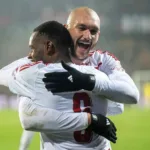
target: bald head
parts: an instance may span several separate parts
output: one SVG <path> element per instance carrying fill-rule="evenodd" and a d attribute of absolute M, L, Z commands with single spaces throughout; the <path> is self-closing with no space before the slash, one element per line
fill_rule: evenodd
<path fill-rule="evenodd" d="M 75 47 L 76 55 L 78 59 L 82 60 L 88 57 L 88 54 L 90 50 L 92 50 L 97 43 L 99 38 L 100 32 L 100 19 L 96 12 L 93 10 L 87 7 L 80 7 L 75 9 L 73 9 L 68 18 L 66 26 L 69 31 L 74 42 Z"/>
<path fill-rule="evenodd" d="M 92 21 L 93 23 L 93 21 L 97 23 L 98 28 L 100 29 L 100 19 L 98 15 L 95 11 L 90 8 L 86 7 L 78 7 L 80 8 L 75 8 L 75 9 L 70 12 L 72 13 L 70 13 L 67 21 L 67 25 L 70 26 L 71 24 L 71 27 L 74 23 L 75 25 L 77 21 L 83 19 L 84 17 L 84 20 Z"/>

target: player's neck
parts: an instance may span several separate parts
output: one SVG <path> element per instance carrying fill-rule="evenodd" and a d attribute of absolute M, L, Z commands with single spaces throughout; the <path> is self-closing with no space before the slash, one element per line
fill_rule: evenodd
<path fill-rule="evenodd" d="M 63 61 L 67 63 L 68 63 L 72 62 L 70 58 L 64 57 L 66 58 L 62 58 L 58 60 L 60 61 L 58 62 Z"/>
<path fill-rule="evenodd" d="M 52 56 L 54 57 L 45 57 L 45 59 L 43 59 L 43 62 L 46 63 L 58 63 L 62 61 L 67 62 L 65 63 L 71 62 L 71 59 L 67 56 L 60 56 L 62 57 L 56 56 Z"/>
<path fill-rule="evenodd" d="M 76 65 L 81 65 L 82 64 L 84 60 L 81 60 L 74 57 L 71 58 L 71 59 L 73 63 L 78 64 Z"/>

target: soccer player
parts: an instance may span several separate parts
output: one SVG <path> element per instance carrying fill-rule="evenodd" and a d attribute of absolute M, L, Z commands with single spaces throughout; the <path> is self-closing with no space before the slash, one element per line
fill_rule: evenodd
<path fill-rule="evenodd" d="M 0 85 L 8 86 L 7 82 L 10 74 L 12 74 L 12 73 L 16 68 L 25 64 L 31 63 L 31 60 L 27 58 L 31 57 L 30 56 L 30 55 L 29 53 L 29 57 L 22 58 L 18 60 L 17 60 L 10 64 L 0 70 Z M 23 130 L 20 140 L 19 146 L 19 150 L 27 150 L 29 146 L 34 135 L 34 132 L 32 131 Z"/>
<path fill-rule="evenodd" d="M 75 31 L 71 33 L 71 35 L 77 37 L 77 34 L 81 33 L 81 37 L 83 33 L 85 34 L 88 32 L 84 32 L 84 28 L 87 26 L 76 26 L 79 24 L 74 24 L 82 21 L 83 25 L 85 24 L 88 25 L 93 21 L 95 26 L 96 18 L 95 20 L 95 16 L 97 19 L 97 14 L 92 10 L 86 7 L 82 8 L 79 8 L 72 11 L 67 22 L 67 26 L 69 30 L 73 31 Z M 108 66 L 108 72 L 110 69 L 110 71 L 109 75 L 110 79 L 113 79 L 114 77 L 113 75 L 114 73 L 115 72 L 118 74 L 117 70 L 120 69 L 121 72 L 122 68 L 119 63 L 119 61 L 115 61 L 115 62 L 112 66 L 111 62 L 114 62 L 114 60 L 107 52 L 103 53 L 99 51 L 93 51 L 93 56 L 91 52 L 89 59 L 78 60 L 79 64 L 86 64 L 95 66 L 99 66 L 99 68 L 102 72 L 103 70 L 107 73 L 105 74 L 108 74 L 106 69 L 107 69 Z M 112 114 L 121 113 L 122 109 L 122 105 L 118 103 L 113 103 L 111 104 L 109 100 L 107 109 L 111 115 Z M 78 40 L 79 44 L 75 41 L 76 48 L 78 48 L 77 53 L 79 53 L 79 57 L 81 52 L 82 55 L 84 51 L 81 51 L 84 49 L 79 49 L 84 45 L 82 44 L 87 44 L 87 45 L 89 44 L 85 42 L 86 40 L 83 42 Z M 128 101 L 128 102 L 132 103 L 136 103 L 138 99 L 138 93 L 139 92 L 135 92 L 135 94 L 137 97 L 135 96 L 135 98 L 131 97 L 132 102 Z M 98 110 L 102 110 L 100 108 L 104 109 L 103 104 L 99 105 L 96 105 L 98 109 Z M 78 19 L 77 17 L 76 14 L 79 13 L 80 11 L 80 15 L 78 17 L 83 17 L 83 21 Z M 97 40 L 95 41 L 95 37 L 98 37 L 93 35 L 92 38 L 92 42 L 94 39 L 95 43 L 93 45 L 97 43 L 98 38 L 96 38 Z M 130 96 L 125 94 L 123 95 L 121 95 L 124 100 Z M 105 62 L 106 66 L 102 65 L 101 64 L 101 59 L 106 61 Z M 74 16 L 76 16 L 75 20 L 73 20 L 72 19 L 73 14 Z M 113 66 L 114 67 L 114 71 L 111 70 L 111 66 L 113 70 Z M 124 76 L 125 80 L 126 80 L 127 76 Z M 119 95 L 117 95 L 115 96 L 119 98 Z M 100 101 L 96 102 L 98 103 L 102 102 Z M 93 47 L 90 47 L 90 51 L 92 48 Z M 133 86 L 133 90 L 135 87 L 136 86 Z M 118 79 L 116 78 L 115 80 L 117 81 Z M 110 74 L 112 73 L 113 73 L 111 76 Z M 129 85 L 131 88 L 130 84 L 129 82 Z M 117 91 L 119 88 L 115 90 Z M 74 38 L 73 38 L 73 39 L 77 40 Z M 110 66 L 108 65 L 111 64 Z M 121 80 L 120 77 L 119 79 Z M 116 91 L 111 91 L 114 92 Z M 121 94 L 123 93 L 118 93 Z M 72 21 L 70 21 L 71 19 Z M 70 29 L 69 27 L 70 25 Z M 110 63 L 109 61 L 110 59 Z M 101 66 L 100 68 L 100 64 Z M 85 18 L 87 19 L 84 19 Z M 79 45 L 81 46 L 78 46 Z M 86 63 L 87 62 L 89 63 Z M 128 93 L 128 90 L 127 91 Z M 101 106 L 103 107 L 100 107 Z"/>
<path fill-rule="evenodd" d="M 119 60 L 112 54 L 106 51 L 104 52 L 100 50 L 93 50 L 99 38 L 100 32 L 100 19 L 95 11 L 87 7 L 81 7 L 73 10 L 70 14 L 67 21 L 66 27 L 69 31 L 74 41 L 77 58 L 72 59 L 74 63 L 82 65 L 88 65 L 93 66 L 99 70 L 105 73 L 109 78 L 108 82 L 106 82 L 107 88 L 102 84 L 96 80 L 96 84 L 94 89 L 92 89 L 93 92 L 98 94 L 101 100 L 95 100 L 94 98 L 93 105 L 96 107 L 95 110 L 100 113 L 100 110 L 107 110 L 107 115 L 114 115 L 123 111 L 123 106 L 122 104 L 110 101 L 111 100 L 119 102 L 136 104 L 139 99 L 139 93 L 135 85 L 128 75 L 122 67 Z M 47 80 L 44 80 L 47 85 L 46 86 L 48 90 L 53 90 L 53 92 L 58 92 L 56 91 L 62 92 L 74 90 L 73 87 L 79 86 L 80 89 L 82 84 L 89 82 L 81 79 L 77 81 L 79 82 L 65 84 L 67 88 L 63 88 L 59 83 L 67 81 L 69 76 L 72 75 L 73 82 L 77 78 L 74 75 L 75 71 L 70 68 L 66 74 L 62 73 L 55 73 L 55 78 L 49 78 L 54 75 L 50 73 L 46 75 Z M 60 78 L 63 74 L 67 78 Z M 87 88 L 87 84 L 85 84 L 83 88 Z M 53 82 L 54 85 L 48 83 Z M 101 111 L 105 114 L 106 111 Z M 108 84 L 111 82 L 113 84 Z M 55 85 L 54 83 L 58 83 Z M 108 106 L 106 109 L 106 105 Z M 79 79 L 80 75 L 79 77 L 77 79 Z M 59 77 L 59 82 L 58 80 Z"/>
<path fill-rule="evenodd" d="M 139 97 L 139 93 L 135 85 L 132 80 L 122 67 L 119 60 L 112 54 L 106 51 L 103 52 L 99 50 L 93 50 L 93 48 L 96 44 L 99 38 L 100 32 L 100 19 L 97 14 L 96 12 L 89 8 L 85 7 L 81 7 L 73 10 L 69 16 L 67 22 L 66 27 L 69 31 L 74 41 L 75 48 L 77 57 L 72 59 L 74 63 L 82 65 L 89 65 L 93 66 L 107 75 L 109 79 L 105 84 L 108 84 L 108 87 L 104 90 L 101 84 L 97 79 L 95 86 L 91 91 L 93 90 L 99 94 L 113 101 L 115 101 L 123 103 L 137 103 Z M 66 78 L 64 79 L 59 77 L 65 74 L 63 73 L 51 73 L 47 74 L 47 79 L 49 75 L 50 76 L 54 76 L 52 75 L 55 74 L 55 75 L 54 79 L 49 77 L 49 82 L 53 82 L 54 83 L 46 86 L 48 87 L 47 88 L 51 90 L 51 85 L 54 92 L 62 92 L 74 90 L 72 88 L 72 84 L 68 83 L 69 84 L 65 86 L 69 88 L 65 88 L 62 86 L 58 86 L 58 83 L 57 79 L 58 77 L 59 82 L 64 82 L 64 80 L 68 80 L 68 76 L 71 75 L 73 76 L 73 73 L 70 67 L 69 73 L 65 72 Z M 56 85 L 54 84 L 56 82 L 57 83 Z M 81 83 L 82 85 L 82 80 Z"/>
<path fill-rule="evenodd" d="M 91 115 L 91 106 L 90 93 L 86 92 L 86 91 L 66 93 L 68 95 L 54 95 L 46 90 L 42 78 L 44 77 L 44 73 L 51 71 L 62 71 L 63 69 L 60 63 L 56 63 L 62 59 L 66 62 L 70 63 L 70 65 L 84 72 L 87 72 L 93 70 L 101 74 L 101 78 L 105 79 L 105 75 L 99 71 L 95 70 L 94 67 L 78 66 L 71 64 L 70 55 L 71 53 L 74 57 L 74 46 L 72 40 L 68 31 L 60 24 L 56 22 L 46 22 L 36 28 L 31 36 L 29 44 L 33 54 L 31 59 L 37 62 L 33 63 L 30 63 L 22 66 L 16 69 L 11 73 L 7 74 L 9 79 L 4 84 L 9 86 L 10 90 L 19 95 L 24 97 L 21 98 L 19 104 L 19 113 L 22 124 L 25 129 L 29 129 L 35 131 L 42 131 L 41 135 L 43 140 L 43 149 L 72 149 L 73 146 L 75 150 L 76 149 L 93 149 L 106 146 L 105 138 L 106 138 L 113 142 L 116 142 L 116 129 L 114 125 L 108 118 L 101 115 Z M 80 96 L 82 96 L 83 103 L 80 105 Z M 37 60 L 44 60 L 42 62 Z M 84 128 L 86 130 L 81 132 Z M 49 64 L 43 64 L 45 63 L 51 63 Z M 83 109 L 86 112 L 82 112 Z M 83 143 L 85 144 L 78 144 Z"/>

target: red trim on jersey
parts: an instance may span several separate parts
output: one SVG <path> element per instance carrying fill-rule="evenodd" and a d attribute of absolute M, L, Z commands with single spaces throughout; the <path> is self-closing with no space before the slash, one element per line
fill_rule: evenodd
<path fill-rule="evenodd" d="M 44 63 L 46 66 L 52 63 Z"/>
<path fill-rule="evenodd" d="M 89 56 L 91 56 L 96 52 L 101 53 L 99 54 L 103 54 L 106 53 L 117 61 L 119 61 L 119 59 L 113 54 L 107 51 L 102 51 L 101 49 L 99 50 L 91 50 L 93 51 L 89 52 Z"/>
<path fill-rule="evenodd" d="M 113 54 L 109 52 L 106 53 L 113 58 L 117 61 L 118 61 L 118 58 Z"/>
<path fill-rule="evenodd" d="M 30 67 L 31 66 L 24 66 L 20 67 L 19 73 L 20 72 Z"/>
<path fill-rule="evenodd" d="M 43 61 L 37 61 L 39 62 L 35 62 L 30 64 L 31 63 L 27 64 L 26 64 L 20 67 L 20 71 L 19 69 L 20 72 L 28 68 L 37 64 L 41 63 Z"/>
<path fill-rule="evenodd" d="M 102 64 L 102 62 L 100 62 L 97 67 L 94 68 L 98 69 L 99 69 L 99 68 Z"/>

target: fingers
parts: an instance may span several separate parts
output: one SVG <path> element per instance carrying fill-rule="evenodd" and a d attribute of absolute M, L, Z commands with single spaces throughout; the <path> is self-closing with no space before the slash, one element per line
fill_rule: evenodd
<path fill-rule="evenodd" d="M 105 135 L 104 137 L 110 141 L 114 143 L 116 143 L 117 139 L 116 135 L 114 133 L 111 132 L 107 133 L 106 137 Z"/>
<path fill-rule="evenodd" d="M 52 77 L 56 77 L 60 78 L 64 77 L 62 78 L 67 78 L 70 74 L 67 72 L 49 72 L 51 73 L 47 73 L 43 75 L 48 78 Z"/>
<path fill-rule="evenodd" d="M 47 90 L 52 92 L 54 93 L 63 92 L 76 91 L 80 89 L 75 87 L 77 86 L 74 86 L 71 80 L 69 80 L 70 73 L 66 72 L 53 72 L 51 73 L 46 73 L 45 76 L 47 78 L 43 78 L 43 82 L 45 83 L 45 86 Z"/>
<path fill-rule="evenodd" d="M 116 140 L 117 140 L 117 136 L 116 136 L 116 128 L 114 128 L 115 127 L 114 124 L 113 124 L 111 131 L 108 133 L 109 136 L 108 135 L 109 139 L 111 142 L 116 143 Z M 114 127 L 113 127 L 114 126 Z"/>
<path fill-rule="evenodd" d="M 110 137 L 107 139 L 114 143 L 116 143 L 117 137 L 116 138 Z"/>
<path fill-rule="evenodd" d="M 112 130 L 111 128 L 110 136 L 108 137 L 110 137 L 110 141 L 114 143 L 116 143 L 117 138 L 116 133 L 117 129 L 112 121 L 110 119 L 111 126 Z"/>
<path fill-rule="evenodd" d="M 46 84 L 45 86 L 47 90 L 53 92 L 51 93 L 63 92 L 65 90 L 62 86 L 62 84 L 58 83 L 59 84 L 53 83 L 48 83 L 50 84 Z"/>
<path fill-rule="evenodd" d="M 116 134 L 117 133 L 112 131 L 110 134 L 111 134 L 110 138 L 111 137 L 116 140 L 117 140 Z"/>
<path fill-rule="evenodd" d="M 51 77 L 47 77 L 49 78 L 44 78 L 42 79 L 45 84 L 57 83 L 55 84 L 60 83 L 61 84 L 70 83 L 70 79 L 69 81 L 68 78 L 60 77 L 61 78 Z"/>
<path fill-rule="evenodd" d="M 110 122 L 115 131 L 117 131 L 117 129 L 114 123 L 109 119 Z"/>
<path fill-rule="evenodd" d="M 53 83 L 57 84 L 58 83 L 66 85 L 64 84 L 69 83 L 70 83 L 70 80 L 67 78 L 71 75 L 67 72 L 54 72 L 52 73 L 47 73 L 46 72 L 45 77 L 47 77 L 42 79 L 45 84 L 50 84 L 50 86 L 52 82 Z"/>
<path fill-rule="evenodd" d="M 63 84 L 57 83 L 48 83 L 50 84 L 46 84 L 45 86 L 47 90 L 52 92 L 53 93 L 69 92 L 73 91 L 77 91 L 80 90 L 75 87 L 71 85 L 73 84 L 68 83 L 66 84 L 67 83 Z"/>
<path fill-rule="evenodd" d="M 116 129 L 114 128 L 112 128 L 112 133 L 116 135 Z"/>

